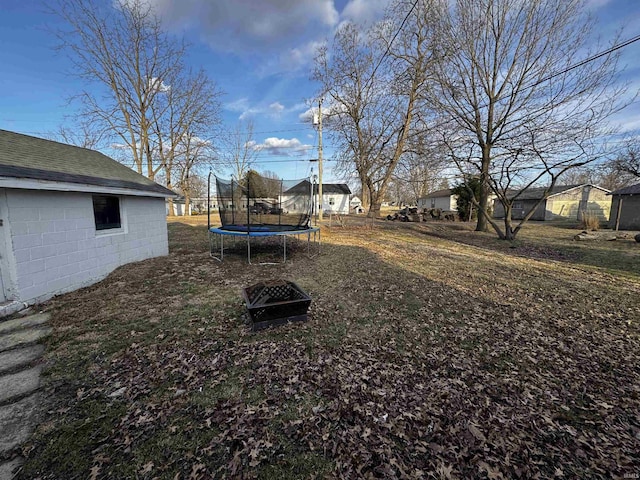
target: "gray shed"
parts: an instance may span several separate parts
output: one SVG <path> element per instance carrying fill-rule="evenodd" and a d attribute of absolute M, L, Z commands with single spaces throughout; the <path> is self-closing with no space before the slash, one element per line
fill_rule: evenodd
<path fill-rule="evenodd" d="M 640 183 L 611 192 L 612 198 L 610 220 L 610 227 L 616 230 L 620 229 L 625 230 L 640 230 Z"/>

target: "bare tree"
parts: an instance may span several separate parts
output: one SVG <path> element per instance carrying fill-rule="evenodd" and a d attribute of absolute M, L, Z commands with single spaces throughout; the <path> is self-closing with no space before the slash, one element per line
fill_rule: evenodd
<path fill-rule="evenodd" d="M 185 216 L 188 212 L 192 196 L 200 196 L 203 183 L 202 177 L 199 175 L 204 175 L 203 170 L 211 166 L 214 156 L 214 151 L 211 141 L 206 140 L 198 137 L 189 131 L 181 137 L 178 148 L 171 159 L 172 170 L 178 178 L 178 183 L 179 189 L 185 200 Z"/>
<path fill-rule="evenodd" d="M 442 130 L 446 132 L 443 139 L 452 157 L 463 171 L 479 174 L 482 184 L 477 230 L 486 230 L 489 222 L 501 238 L 512 239 L 533 211 L 515 228 L 511 223 L 511 206 L 515 198 L 512 192 L 543 184 L 549 192 L 561 174 L 573 168 L 584 166 L 602 157 L 607 151 L 603 142 L 612 131 L 606 119 L 625 106 L 624 87 L 617 86 L 617 55 L 607 55 L 574 65 L 575 59 L 589 57 L 591 52 L 586 48 L 590 24 L 584 13 L 585 7 L 583 0 L 457 0 L 450 9 L 442 36 L 447 50 L 437 68 L 430 101 L 441 113 Z M 504 229 L 489 216 L 489 197 L 494 194 L 506 209 Z"/>
<path fill-rule="evenodd" d="M 594 178 L 593 173 L 587 166 L 583 167 L 571 169 L 565 172 L 559 179 L 558 183 L 562 185 L 576 185 L 592 183 Z"/>
<path fill-rule="evenodd" d="M 57 32 L 61 47 L 67 51 L 74 65 L 73 74 L 93 85 L 76 96 L 82 105 L 81 116 L 91 123 L 92 128 L 129 150 L 136 170 L 152 179 L 163 169 L 169 186 L 172 179 L 172 162 L 183 136 L 188 132 L 201 131 L 208 124 L 209 128 L 217 122 L 217 97 L 221 94 L 203 72 L 193 74 L 186 70 L 184 63 L 186 52 L 185 44 L 164 32 L 149 2 L 142 0 L 116 0 L 112 3 L 95 0 L 59 0 L 52 11 L 66 21 L 70 30 Z"/>
<path fill-rule="evenodd" d="M 152 151 L 164 169 L 167 186 L 171 187 L 176 180 L 178 185 L 182 185 L 193 169 L 199 165 L 209 162 L 212 157 L 211 140 L 207 140 L 220 122 L 220 104 L 219 100 L 220 92 L 201 70 L 195 74 L 188 72 L 181 72 L 161 86 L 157 84 L 155 88 L 162 88 L 164 92 L 151 107 L 151 116 L 152 122 L 150 135 Z M 184 201 L 188 202 L 188 190 Z"/>
<path fill-rule="evenodd" d="M 640 178 L 640 148 L 634 145 L 630 146 L 613 161 L 613 166 L 616 171 L 623 175 L 630 175 L 637 178 Z"/>
<path fill-rule="evenodd" d="M 221 156 L 221 165 L 230 170 L 235 178 L 239 180 L 245 177 L 255 159 L 258 151 L 254 148 L 256 144 L 254 137 L 254 125 L 252 120 L 237 123 L 230 131 L 223 135 L 223 142 Z"/>
<path fill-rule="evenodd" d="M 342 151 L 340 161 L 353 163 L 370 204 L 369 215 L 375 217 L 379 215 L 380 206 L 398 163 L 407 150 L 408 141 L 414 128 L 415 117 L 425 86 L 426 76 L 437 36 L 433 19 L 440 15 L 437 2 L 426 0 L 410 1 L 398 0 L 392 6 L 385 21 L 366 31 L 353 24 L 344 24 L 337 32 L 330 47 L 321 47 L 315 60 L 314 78 L 322 84 L 322 95 L 329 96 L 331 105 L 327 121 L 327 128 Z"/>
<path fill-rule="evenodd" d="M 54 140 L 84 148 L 95 149 L 99 147 L 102 143 L 102 136 L 100 132 L 93 129 L 91 123 L 81 122 L 72 127 L 61 125 L 56 132 L 51 133 L 49 137 Z"/>
<path fill-rule="evenodd" d="M 586 184 L 588 183 L 596 185 L 612 191 L 638 182 L 638 176 L 635 176 L 627 170 L 620 169 L 619 160 L 624 157 L 626 153 L 622 153 L 613 160 L 605 159 L 599 162 L 595 162 L 584 167 L 570 170 L 563 174 L 559 181 L 564 185 Z"/>
<path fill-rule="evenodd" d="M 444 169 L 450 166 L 446 153 L 438 142 L 436 138 L 428 138 L 418 135 L 412 135 L 409 140 L 407 152 L 401 159 L 394 174 L 394 181 L 401 182 L 405 185 L 411 203 L 417 204 L 417 200 L 436 190 L 441 181 Z"/>

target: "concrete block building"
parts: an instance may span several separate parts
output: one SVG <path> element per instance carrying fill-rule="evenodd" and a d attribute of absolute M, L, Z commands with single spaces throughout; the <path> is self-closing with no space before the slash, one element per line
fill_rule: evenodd
<path fill-rule="evenodd" d="M 168 245 L 165 209 L 165 199 L 174 193 L 99 152 L 0 129 L 0 305 L 5 305 L 4 313 L 11 313 L 12 307 L 43 301 L 57 294 L 70 291 L 99 281 L 120 265 L 168 254 Z"/>

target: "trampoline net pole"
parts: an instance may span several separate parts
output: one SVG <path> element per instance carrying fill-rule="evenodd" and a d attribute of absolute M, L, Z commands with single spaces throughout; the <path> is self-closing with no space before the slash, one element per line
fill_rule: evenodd
<path fill-rule="evenodd" d="M 280 180 L 280 191 L 278 201 L 278 224 L 279 226 L 283 223 L 281 223 L 282 211 L 282 202 L 283 184 L 283 180 Z"/>
<path fill-rule="evenodd" d="M 231 182 L 231 200 L 232 220 L 232 224 L 235 224 L 235 204 L 234 185 L 234 181 L 232 177 Z"/>

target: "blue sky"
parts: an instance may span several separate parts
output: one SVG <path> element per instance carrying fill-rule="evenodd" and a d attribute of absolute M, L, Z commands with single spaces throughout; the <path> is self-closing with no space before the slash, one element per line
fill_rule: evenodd
<path fill-rule="evenodd" d="M 173 33 L 184 35 L 191 44 L 188 61 L 196 68 L 203 67 L 225 93 L 223 100 L 223 122 L 230 127 L 240 119 L 252 119 L 255 125 L 255 141 L 265 147 L 259 154 L 257 169 L 274 171 L 287 179 L 307 176 L 312 165 L 307 159 L 317 157 L 317 133 L 301 116 L 308 108 L 306 102 L 313 97 L 316 87 L 309 79 L 314 50 L 344 20 L 372 21 L 382 12 L 389 0 L 148 0 L 166 20 L 166 28 Z M 56 40 L 46 27 L 55 26 L 57 18 L 46 13 L 46 2 L 33 0 L 1 0 L 0 12 L 0 128 L 38 136 L 48 136 L 66 122 L 65 117 L 74 113 L 74 106 L 66 101 L 81 88 L 79 81 L 68 74 L 70 65 L 64 53 L 55 51 Z M 640 0 L 590 0 L 587 5 L 596 19 L 597 29 L 592 33 L 605 44 L 624 26 L 623 39 L 640 35 Z M 624 77 L 636 91 L 640 88 L 640 41 L 623 49 L 622 63 L 628 65 Z M 622 130 L 634 132 L 640 129 L 640 102 L 636 102 L 615 118 Z M 332 161 L 325 165 L 325 182 L 343 180 L 332 172 Z M 330 159 L 334 150 L 325 141 L 325 158 Z"/>

